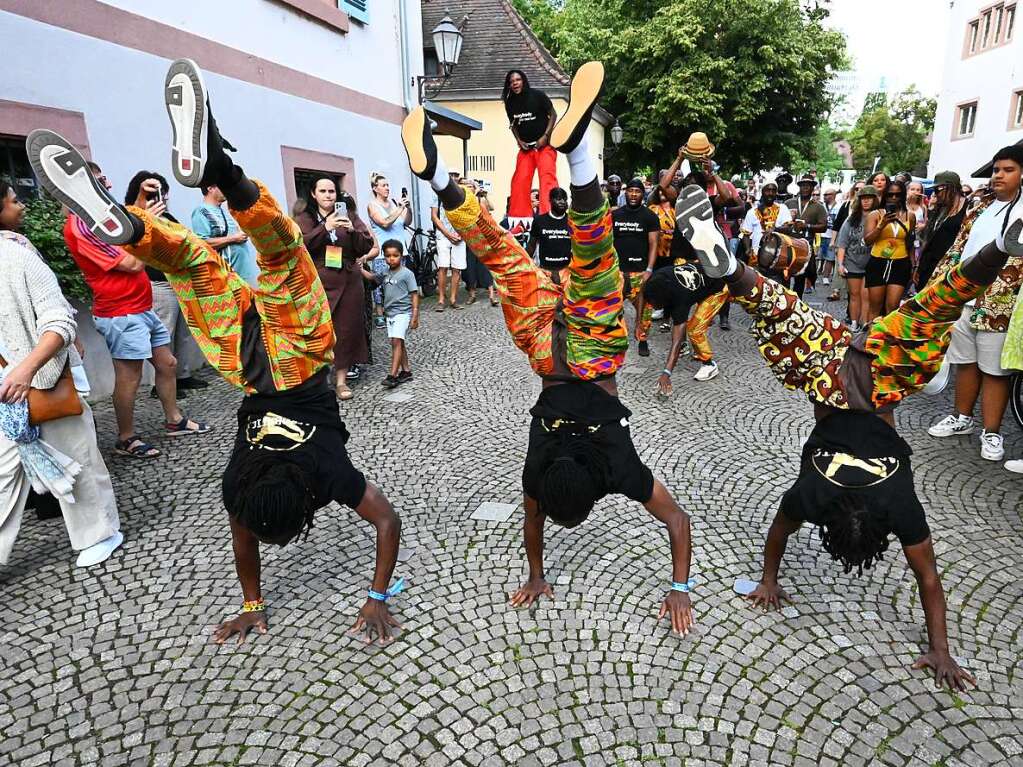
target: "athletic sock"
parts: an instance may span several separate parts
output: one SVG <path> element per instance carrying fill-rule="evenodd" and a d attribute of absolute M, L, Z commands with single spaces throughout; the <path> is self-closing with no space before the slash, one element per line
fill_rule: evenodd
<path fill-rule="evenodd" d="M 589 153 L 587 136 L 584 136 L 573 150 L 567 154 L 570 171 L 570 184 L 575 187 L 584 187 L 593 179 L 597 177 L 596 168 Z"/>
<path fill-rule="evenodd" d="M 593 176 L 588 183 L 580 186 L 570 185 L 572 211 L 580 213 L 586 213 L 598 210 L 606 202 L 597 177 Z"/>
<path fill-rule="evenodd" d="M 439 192 L 446 188 L 451 181 L 449 172 L 442 158 L 438 153 L 436 160 L 436 167 L 433 177 L 429 182 L 434 191 Z"/>

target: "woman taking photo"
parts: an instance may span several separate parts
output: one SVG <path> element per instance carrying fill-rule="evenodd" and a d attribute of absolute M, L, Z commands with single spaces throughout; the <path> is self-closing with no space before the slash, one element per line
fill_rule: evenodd
<path fill-rule="evenodd" d="M 58 500 L 72 547 L 80 552 L 76 565 L 86 567 L 105 561 L 123 542 L 115 498 L 107 468 L 98 448 L 90 406 L 78 396 L 80 413 L 42 422 L 37 428 L 28 424 L 28 408 L 24 406 L 31 389 L 54 389 L 71 365 L 81 361 L 72 348 L 77 329 L 73 310 L 64 297 L 55 276 L 20 230 L 25 209 L 9 183 L 0 179 L 0 354 L 0 389 L 0 565 L 7 564 L 21 524 L 30 488 L 51 493 Z"/>
<path fill-rule="evenodd" d="M 367 211 L 371 228 L 378 244 L 391 239 L 399 241 L 403 247 L 403 252 L 407 252 L 407 237 L 405 227 L 412 223 L 412 216 L 406 191 L 398 203 L 391 198 L 389 183 L 386 177 L 374 171 L 371 175 L 372 198 L 367 207 Z M 384 327 L 384 320 L 381 288 L 375 288 L 373 292 L 373 301 L 377 327 Z M 387 265 L 382 255 L 377 255 L 372 261 L 372 270 L 375 274 L 382 275 L 387 271 Z"/>
<path fill-rule="evenodd" d="M 912 254 L 914 269 L 919 262 L 920 251 L 922 244 L 922 234 L 926 226 L 928 217 L 927 202 L 922 184 L 916 181 L 912 181 L 907 184 L 907 210 L 916 218 L 915 239 L 915 252 Z M 918 289 L 923 286 L 917 286 Z"/>
<path fill-rule="evenodd" d="M 892 181 L 886 186 L 882 201 L 882 208 L 869 212 L 864 231 L 864 242 L 871 247 L 871 258 L 867 266 L 865 279 L 869 303 L 867 320 L 871 321 L 898 308 L 912 275 L 912 260 L 910 256 L 914 249 L 916 218 L 906 209 L 907 191 L 903 182 Z"/>
<path fill-rule="evenodd" d="M 347 373 L 354 363 L 368 363 L 368 346 L 364 326 L 365 293 L 362 273 L 355 261 L 370 252 L 374 244 L 373 236 L 358 215 L 355 201 L 346 191 L 338 195 L 335 179 L 322 175 L 313 182 L 305 211 L 295 218 L 302 232 L 305 245 L 316 266 L 330 305 L 335 336 L 334 359 L 336 395 L 342 400 L 350 400 L 353 394 L 347 383 Z"/>
<path fill-rule="evenodd" d="M 836 241 L 836 261 L 839 274 L 846 279 L 849 297 L 849 313 L 851 329 L 855 331 L 863 327 L 867 320 L 867 303 L 864 282 L 866 269 L 871 257 L 870 248 L 864 241 L 863 236 L 866 219 L 877 206 L 878 194 L 875 188 L 858 181 L 850 193 L 850 213 L 840 228 Z"/>

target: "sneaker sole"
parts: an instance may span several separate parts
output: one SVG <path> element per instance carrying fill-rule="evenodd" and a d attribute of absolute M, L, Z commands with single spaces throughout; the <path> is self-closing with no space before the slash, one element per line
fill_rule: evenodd
<path fill-rule="evenodd" d="M 940 438 L 969 435 L 973 433 L 976 430 L 972 427 L 966 430 L 956 431 L 944 433 L 935 433 L 929 429 L 928 434 L 933 437 Z"/>
<path fill-rule="evenodd" d="M 715 368 L 713 372 L 704 377 L 699 377 L 698 375 L 694 375 L 694 380 L 703 382 L 711 380 L 719 375 L 719 369 Z"/>
<path fill-rule="evenodd" d="M 420 106 L 412 110 L 402 123 L 401 133 L 410 168 L 416 176 L 430 181 L 436 166 L 436 151 L 428 125 L 428 118 L 424 108 Z"/>
<path fill-rule="evenodd" d="M 189 59 L 180 59 L 173 62 L 168 70 L 165 81 L 165 104 L 173 132 L 172 145 L 172 171 L 178 182 L 187 187 L 199 187 L 207 159 L 205 155 L 208 133 L 207 93 L 202 74 L 197 64 Z"/>
<path fill-rule="evenodd" d="M 588 118 L 594 108 L 603 88 L 604 76 L 604 67 L 600 61 L 590 61 L 580 67 L 572 79 L 570 93 L 569 105 L 564 114 L 558 121 L 551 135 L 550 144 L 554 149 L 560 151 L 575 135 L 581 121 Z"/>
<path fill-rule="evenodd" d="M 706 276 L 712 278 L 724 278 L 729 263 L 727 246 L 713 219 L 713 207 L 705 191 L 696 185 L 690 185 L 683 189 L 676 205 L 676 225 L 693 247 Z"/>
<path fill-rule="evenodd" d="M 26 140 L 26 149 L 30 163 L 42 185 L 50 195 L 66 206 L 82 220 L 93 234 L 105 243 L 112 245 L 122 245 L 131 241 L 134 229 L 128 214 L 93 177 L 85 159 L 73 145 L 57 133 L 44 129 L 38 129 L 31 132 Z"/>

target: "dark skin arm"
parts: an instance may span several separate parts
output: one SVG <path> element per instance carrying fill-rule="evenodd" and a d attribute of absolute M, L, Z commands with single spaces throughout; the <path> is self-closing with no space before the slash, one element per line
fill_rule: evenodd
<path fill-rule="evenodd" d="M 931 537 L 920 543 L 902 548 L 917 581 L 923 607 L 929 640 L 929 651 L 913 664 L 914 669 L 930 668 L 934 673 L 935 688 L 939 688 L 946 683 L 951 691 L 966 691 L 966 681 L 976 686 L 976 679 L 959 667 L 949 653 L 946 623 L 946 602 L 937 568 Z"/>
<path fill-rule="evenodd" d="M 546 582 L 543 564 L 544 539 L 543 534 L 546 517 L 540 512 L 537 501 L 528 495 L 524 495 L 525 518 L 524 523 L 524 541 L 529 569 L 529 575 L 525 584 L 510 596 L 510 604 L 514 607 L 530 606 L 541 596 L 545 594 L 553 599 L 554 594 L 550 584 Z"/>
<path fill-rule="evenodd" d="M 690 520 L 687 514 L 679 507 L 663 485 L 655 480 L 653 493 L 650 499 L 644 506 L 652 515 L 667 527 L 672 557 L 672 581 L 683 583 L 689 580 L 691 561 L 691 545 Z M 695 623 L 689 593 L 670 590 L 661 605 L 658 617 L 659 620 L 668 615 L 671 621 L 673 632 L 681 636 L 687 635 Z"/>
<path fill-rule="evenodd" d="M 528 255 L 533 258 L 538 245 L 538 240 L 535 236 L 531 236 L 528 241 L 526 249 Z"/>
<path fill-rule="evenodd" d="M 543 135 L 536 142 L 538 148 L 543 148 L 549 144 L 550 138 L 556 122 L 556 116 L 552 109 L 548 116 L 548 122 Z"/>
<path fill-rule="evenodd" d="M 665 366 L 665 370 L 673 371 L 676 365 L 686 338 L 686 324 L 674 324 L 672 328 L 672 342 L 668 354 Z M 658 391 L 661 395 L 668 396 L 672 394 L 671 376 L 663 372 L 658 376 Z"/>
<path fill-rule="evenodd" d="M 778 574 L 789 536 L 798 530 L 802 523 L 791 519 L 779 510 L 769 530 L 765 545 L 763 571 L 761 581 L 757 588 L 746 597 L 756 606 L 762 606 L 765 610 L 781 608 L 781 601 L 791 602 L 790 598 L 778 585 Z"/>
<path fill-rule="evenodd" d="M 659 186 L 665 198 L 673 204 L 677 201 L 678 191 L 671 185 L 679 169 L 684 159 L 681 147 L 678 154 L 670 167 L 660 180 Z"/>
<path fill-rule="evenodd" d="M 259 541 L 252 532 L 233 517 L 229 516 L 236 570 L 242 589 L 244 601 L 255 601 L 261 598 L 261 587 L 260 583 L 261 565 L 259 550 Z M 214 632 L 214 641 L 221 645 L 237 632 L 239 644 L 243 643 L 250 630 L 254 629 L 260 633 L 266 633 L 268 629 L 265 611 L 241 612 L 236 618 L 221 623 Z"/>

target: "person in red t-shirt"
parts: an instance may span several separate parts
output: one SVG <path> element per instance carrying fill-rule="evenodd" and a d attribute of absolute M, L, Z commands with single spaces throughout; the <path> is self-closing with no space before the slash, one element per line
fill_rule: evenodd
<path fill-rule="evenodd" d="M 69 251 L 81 270 L 94 296 L 93 317 L 96 328 L 104 337 L 113 360 L 115 375 L 113 402 L 118 431 L 115 449 L 118 453 L 138 458 L 154 458 L 162 452 L 145 442 L 134 431 L 134 403 L 141 378 L 143 360 L 150 360 L 155 370 L 155 386 L 166 416 L 165 430 L 168 436 L 203 433 L 209 430 L 206 424 L 183 415 L 177 405 L 176 374 L 177 361 L 169 349 L 170 335 L 153 310 L 153 296 L 150 280 L 143 270 L 144 264 L 121 248 L 103 243 L 76 214 L 69 212 L 63 232 Z M 95 163 L 88 164 L 98 182 L 108 189 L 112 186 Z M 151 209 L 157 215 L 164 204 L 158 200 Z"/>

